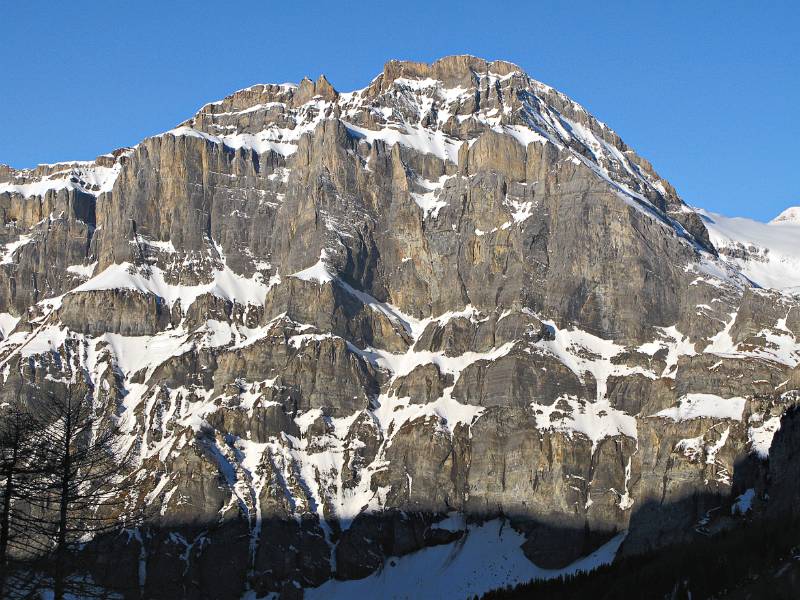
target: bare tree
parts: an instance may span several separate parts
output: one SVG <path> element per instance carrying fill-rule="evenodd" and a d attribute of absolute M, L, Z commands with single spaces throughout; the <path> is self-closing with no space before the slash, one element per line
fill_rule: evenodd
<path fill-rule="evenodd" d="M 29 535 L 26 543 L 39 554 L 45 556 L 45 565 L 52 578 L 55 600 L 62 600 L 67 590 L 71 563 L 74 553 L 98 536 L 132 524 L 133 514 L 127 510 L 127 492 L 134 482 L 127 475 L 127 462 L 122 455 L 118 433 L 114 425 L 96 412 L 90 391 L 71 386 L 62 394 L 50 394 L 30 406 L 34 433 L 32 460 L 41 467 L 23 491 L 29 509 L 20 519 Z"/>
<path fill-rule="evenodd" d="M 31 460 L 34 435 L 34 424 L 30 414 L 21 402 L 16 401 L 0 406 L 0 476 L 2 480 L 0 514 L 0 596 L 4 597 L 9 558 L 10 547 L 14 539 L 14 527 L 16 520 L 14 513 L 18 501 L 25 496 L 25 487 L 29 480 L 41 471 Z"/>

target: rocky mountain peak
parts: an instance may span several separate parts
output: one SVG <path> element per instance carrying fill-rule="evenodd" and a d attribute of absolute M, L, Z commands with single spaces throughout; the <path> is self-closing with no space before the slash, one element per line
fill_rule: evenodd
<path fill-rule="evenodd" d="M 518 66 L 502 61 L 490 61 L 470 56 L 449 56 L 429 64 L 404 61 L 387 61 L 383 72 L 364 89 L 339 94 L 323 76 L 314 83 L 305 78 L 299 86 L 257 85 L 238 92 L 218 102 L 204 106 L 193 118 L 182 124 L 182 133 L 203 132 L 234 148 L 250 148 L 262 152 L 268 148 L 284 156 L 292 155 L 302 134 L 309 133 L 323 120 L 337 118 L 354 134 L 370 141 L 380 139 L 406 146 L 457 165 L 462 144 L 470 146 L 485 132 L 491 130 L 511 137 L 527 149 L 530 143 L 551 144 L 562 157 L 583 162 L 600 177 L 610 180 L 633 202 L 663 215 L 665 223 L 676 223 L 679 231 L 690 234 L 699 245 L 714 252 L 700 218 L 685 206 L 671 185 L 659 177 L 649 162 L 636 155 L 613 131 L 590 115 L 584 108 L 548 86 L 529 78 Z M 519 160 L 508 168 L 519 173 L 523 168 Z"/>
<path fill-rule="evenodd" d="M 314 82 L 307 78 L 302 80 L 293 99 L 293 105 L 300 106 L 315 98 L 319 98 L 325 101 L 334 102 L 338 97 L 338 93 L 333 87 L 324 75 L 320 75 L 318 79 Z"/>
<path fill-rule="evenodd" d="M 773 224 L 800 224 L 800 206 L 788 207 L 770 222 Z"/>
<path fill-rule="evenodd" d="M 525 74 L 517 65 L 504 61 L 490 61 L 469 55 L 454 55 L 442 58 L 429 64 L 417 62 L 397 60 L 390 60 L 385 64 L 381 78 L 380 84 L 384 90 L 398 78 L 413 79 L 434 79 L 440 81 L 447 87 L 472 87 L 476 80 L 491 73 L 501 77 L 515 73 Z"/>

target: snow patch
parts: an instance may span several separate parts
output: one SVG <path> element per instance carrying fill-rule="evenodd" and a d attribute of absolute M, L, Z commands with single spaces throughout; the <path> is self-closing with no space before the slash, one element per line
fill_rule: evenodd
<path fill-rule="evenodd" d="M 98 263 L 97 261 L 87 265 L 72 265 L 67 267 L 66 270 L 68 272 L 76 275 L 83 278 L 89 278 L 93 275 L 94 270 Z"/>
<path fill-rule="evenodd" d="M 748 428 L 748 441 L 751 447 L 751 451 L 764 461 L 769 457 L 769 453 L 775 433 L 780 429 L 781 423 L 781 416 L 773 416 L 766 420 L 759 426 L 752 426 Z"/>
<path fill-rule="evenodd" d="M 6 312 L 2 312 L 4 313 L 0 313 L 0 340 L 7 338 L 9 334 L 13 331 L 19 322 L 21 317 L 16 317 Z"/>
<path fill-rule="evenodd" d="M 755 498 L 755 488 L 749 488 L 744 493 L 737 497 L 731 508 L 731 513 L 734 515 L 739 514 L 744 515 L 751 510 L 753 502 Z"/>
<path fill-rule="evenodd" d="M 741 421 L 746 402 L 745 398 L 739 397 L 723 398 L 714 394 L 702 393 L 690 393 L 680 397 L 677 406 L 662 410 L 651 416 L 668 418 L 676 422 L 701 418 L 727 419 Z"/>
<path fill-rule="evenodd" d="M 327 263 L 328 257 L 327 251 L 323 249 L 320 254 L 319 260 L 312 266 L 291 275 L 289 276 L 306 281 L 312 281 L 323 284 L 333 281 L 336 277 L 331 270 Z"/>
<path fill-rule="evenodd" d="M 503 520 L 493 520 L 481 525 L 467 526 L 463 538 L 451 544 L 426 548 L 405 556 L 387 559 L 383 568 L 363 579 L 346 581 L 330 580 L 319 587 L 303 590 L 307 600 L 348 600 L 354 598 L 410 599 L 419 598 L 435 598 L 439 600 L 457 600 L 483 594 L 493 589 L 540 579 L 553 579 L 562 575 L 592 570 L 613 561 L 626 533 L 621 533 L 589 555 L 562 569 L 550 570 L 539 568 L 527 559 L 521 548 L 526 539 Z"/>
<path fill-rule="evenodd" d="M 11 242 L 5 243 L 5 249 L 0 257 L 0 265 L 7 264 L 13 264 L 14 253 L 20 248 L 33 241 L 33 236 L 24 234 L 19 236 L 18 240 Z"/>
<path fill-rule="evenodd" d="M 571 396 L 562 396 L 551 405 L 529 404 L 535 416 L 537 428 L 542 430 L 559 431 L 570 435 L 577 433 L 584 435 L 592 442 L 592 454 L 596 450 L 599 443 L 607 437 L 625 436 L 637 440 L 637 429 L 636 418 L 610 406 L 608 400 L 599 400 L 595 402 L 587 402 Z"/>
<path fill-rule="evenodd" d="M 188 286 L 167 283 L 161 270 L 156 267 L 151 267 L 146 271 L 140 271 L 128 262 L 110 266 L 94 277 L 74 289 L 71 293 L 97 290 L 128 289 L 156 295 L 164 299 L 170 307 L 180 300 L 182 310 L 186 311 L 199 295 L 208 293 L 224 299 L 242 304 L 262 305 L 270 286 L 264 283 L 262 273 L 257 273 L 250 279 L 237 274 L 226 266 L 211 273 L 212 280 L 208 283 Z"/>
<path fill-rule="evenodd" d="M 462 142 L 445 134 L 439 130 L 433 130 L 406 122 L 401 125 L 374 130 L 361 127 L 349 122 L 343 122 L 348 130 L 356 137 L 364 139 L 372 145 L 377 140 L 383 141 L 388 145 L 400 144 L 426 154 L 431 154 L 454 164 L 458 164 L 458 153 Z"/>

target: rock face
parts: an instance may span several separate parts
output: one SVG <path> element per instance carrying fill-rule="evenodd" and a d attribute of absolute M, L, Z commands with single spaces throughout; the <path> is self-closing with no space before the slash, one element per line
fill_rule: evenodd
<path fill-rule="evenodd" d="M 540 568 L 562 568 L 627 529 L 621 552 L 632 554 L 727 526 L 732 501 L 751 487 L 765 505 L 770 481 L 783 481 L 767 460 L 775 431 L 790 442 L 796 416 L 781 417 L 797 400 L 800 383 L 800 300 L 786 293 L 756 288 L 713 246 L 703 219 L 617 135 L 564 95 L 532 79 L 511 63 L 458 56 L 427 64 L 391 61 L 365 89 L 341 94 L 324 77 L 298 85 L 255 85 L 206 106 L 178 128 L 92 162 L 45 166 L 30 171 L 0 170 L 0 402 L 83 386 L 92 393 L 101 426 L 118 425 L 139 476 L 135 502 L 154 507 L 139 535 L 111 542 L 121 561 L 107 572 L 97 564 L 92 576 L 103 585 L 125 577 L 147 597 L 240 597 L 245 591 L 294 597 L 331 579 L 366 578 L 395 557 L 466 538 L 471 524 L 502 518 L 526 539 L 519 550 Z M 439 526 L 459 516 L 462 527 Z"/>

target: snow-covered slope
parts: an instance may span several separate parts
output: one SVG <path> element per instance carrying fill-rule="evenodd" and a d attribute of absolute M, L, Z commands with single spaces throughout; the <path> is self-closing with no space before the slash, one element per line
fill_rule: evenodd
<path fill-rule="evenodd" d="M 51 190 L 57 191 L 62 189 L 73 190 L 95 195 L 110 191 L 122 167 L 121 160 L 130 155 L 131 149 L 126 148 L 98 157 L 93 161 L 74 161 L 51 164 L 40 164 L 36 168 L 18 170 L 0 165 L 7 172 L 5 181 L 0 180 L 0 194 L 18 194 L 25 197 L 42 196 Z"/>
<path fill-rule="evenodd" d="M 761 287 L 778 289 L 791 293 L 800 293 L 800 210 L 797 206 L 788 209 L 771 222 L 765 223 L 745 218 L 732 218 L 701 209 L 696 209 L 702 216 L 712 242 L 725 260 L 732 264 L 757 285 Z"/>
<path fill-rule="evenodd" d="M 769 223 L 771 224 L 795 224 L 800 225 L 800 206 L 794 206 L 788 208 L 782 212 Z"/>
<path fill-rule="evenodd" d="M 380 571 L 361 580 L 343 581 L 332 580 L 318 588 L 307 590 L 304 597 L 310 600 L 346 600 L 352 598 L 408 599 L 435 598 L 442 600 L 457 600 L 483 594 L 493 589 L 540 579 L 550 579 L 583 571 L 589 571 L 612 562 L 624 538 L 624 533 L 618 534 L 591 554 L 564 568 L 550 570 L 537 567 L 526 558 L 521 548 L 524 538 L 503 520 L 496 519 L 480 525 L 466 526 L 461 518 L 454 517 L 441 524 L 464 532 L 458 543 L 427 548 L 414 554 L 393 559 Z"/>

